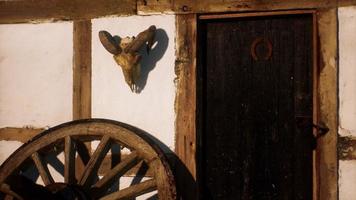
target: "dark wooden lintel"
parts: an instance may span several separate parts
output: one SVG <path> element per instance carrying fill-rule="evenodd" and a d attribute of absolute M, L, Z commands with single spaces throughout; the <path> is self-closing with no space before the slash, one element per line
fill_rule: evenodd
<path fill-rule="evenodd" d="M 344 6 L 356 5 L 356 0 L 312 0 L 314 1 L 306 0 L 297 0 L 299 1 L 291 0 L 232 0 L 228 1 L 222 0 L 166 0 L 162 1 L 150 0 L 139 0 L 137 9 L 139 14 L 162 13 L 174 13 L 178 14 L 199 13 L 233 12 L 260 11 L 284 10 L 301 9 L 318 9 L 333 8 L 337 7 Z"/>
<path fill-rule="evenodd" d="M 338 156 L 339 160 L 356 160 L 356 138 L 354 137 L 339 137 L 338 142 Z"/>
<path fill-rule="evenodd" d="M 356 5 L 356 0 L 297 0 L 232 0 L 228 1 L 222 0 L 134 0 L 35 0 L 18 0 L 16 1 L 0 1 L 0 24 L 19 23 L 37 23 L 45 21 L 69 21 L 91 19 L 106 16 L 114 15 L 118 16 L 137 15 L 144 15 L 164 13 L 186 14 L 195 13 L 237 12 L 258 11 L 286 10 L 297 9 L 320 9 L 340 7 L 345 6 Z"/>
<path fill-rule="evenodd" d="M 136 0 L 18 0 L 16 1 L 0 1 L 0 23 L 19 23 L 40 22 L 44 20 L 58 21 L 77 20 L 89 19 L 111 15 L 132 15 L 136 14 Z"/>

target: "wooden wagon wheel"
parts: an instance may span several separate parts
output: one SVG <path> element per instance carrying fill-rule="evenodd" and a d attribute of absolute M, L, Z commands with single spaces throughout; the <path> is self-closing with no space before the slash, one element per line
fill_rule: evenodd
<path fill-rule="evenodd" d="M 146 133 L 129 125 L 114 121 L 101 119 L 90 119 L 70 122 L 58 126 L 45 131 L 22 146 L 16 151 L 4 162 L 0 168 L 0 190 L 5 199 L 27 199 L 32 195 L 34 199 L 39 199 L 33 196 L 38 192 L 43 199 L 49 199 L 48 195 L 52 195 L 50 199 L 98 199 L 102 200 L 121 199 L 130 199 L 156 190 L 158 198 L 164 200 L 169 200 L 176 199 L 176 189 L 172 172 L 162 151 L 150 136 Z M 143 162 L 146 163 L 149 169 L 153 171 L 153 176 L 151 179 L 142 181 L 120 190 L 113 186 L 117 180 L 136 165 Z M 98 170 L 109 150 L 114 145 L 120 145 L 130 150 L 128 155 L 116 165 L 112 167 L 100 178 L 98 176 Z M 48 168 L 45 157 L 51 153 L 57 154 L 61 153 L 64 154 L 63 171 L 63 182 L 55 182 Z M 83 173 L 76 177 L 76 167 L 80 154 L 78 146 L 84 142 L 90 142 L 96 140 L 100 141 L 96 149 L 89 156 L 84 168 Z M 30 166 L 36 170 L 43 181 L 44 186 L 40 186 L 30 181 L 23 175 Z M 31 195 L 21 194 L 30 188 L 31 190 Z M 27 184 L 24 189 L 23 183 Z"/>

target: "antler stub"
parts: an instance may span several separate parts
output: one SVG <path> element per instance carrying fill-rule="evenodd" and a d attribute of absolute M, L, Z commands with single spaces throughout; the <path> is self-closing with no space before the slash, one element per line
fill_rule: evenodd
<path fill-rule="evenodd" d="M 122 69 L 126 83 L 129 85 L 131 90 L 137 92 L 137 82 L 140 77 L 141 68 L 140 63 L 141 56 L 138 51 L 146 43 L 148 51 L 152 47 L 154 40 L 156 29 L 156 27 L 152 25 L 146 30 L 138 34 L 137 37 L 128 37 L 121 40 L 120 43 L 117 43 L 110 33 L 106 31 L 99 31 L 99 38 L 102 44 L 107 51 L 114 55 L 114 59 L 117 63 Z"/>

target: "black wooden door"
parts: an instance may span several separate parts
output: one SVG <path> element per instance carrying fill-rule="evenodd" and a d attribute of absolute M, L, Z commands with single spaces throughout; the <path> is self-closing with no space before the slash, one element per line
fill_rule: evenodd
<path fill-rule="evenodd" d="M 198 136 L 201 140 L 199 177 L 201 188 L 201 199 L 238 200 L 312 200 L 313 164 L 312 160 L 313 140 L 312 132 L 313 98 L 313 45 L 313 25 L 312 15 L 294 15 L 206 20 L 199 21 L 198 64 L 198 113 L 199 121 Z"/>

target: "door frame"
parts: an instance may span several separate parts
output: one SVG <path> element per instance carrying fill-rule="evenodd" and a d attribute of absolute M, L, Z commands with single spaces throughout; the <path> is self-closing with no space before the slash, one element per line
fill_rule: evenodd
<path fill-rule="evenodd" d="M 331 70 L 331 68 L 337 68 L 336 63 L 332 64 L 325 62 L 331 58 L 336 58 L 336 51 L 337 29 L 336 24 L 325 22 L 326 17 L 330 17 L 331 21 L 336 20 L 336 14 L 334 10 L 324 10 L 309 9 L 305 10 L 290 10 L 258 12 L 236 13 L 206 14 L 198 15 L 194 14 L 180 15 L 176 15 L 176 25 L 177 29 L 176 42 L 176 60 L 177 92 L 175 108 L 177 113 L 176 120 L 176 147 L 175 151 L 195 179 L 198 180 L 197 175 L 199 152 L 199 147 L 200 139 L 197 135 L 197 129 L 199 122 L 197 110 L 197 99 L 199 99 L 199 93 L 197 71 L 199 67 L 197 61 L 199 56 L 197 53 L 197 45 L 198 39 L 197 28 L 199 20 L 264 16 L 311 14 L 313 17 L 313 117 L 313 122 L 317 124 L 322 121 L 330 128 L 329 133 L 318 140 L 316 149 L 313 153 L 313 200 L 326 200 L 337 199 L 337 105 L 337 91 L 336 87 L 337 77 L 337 71 Z M 333 37 L 329 37 L 331 31 Z"/>

